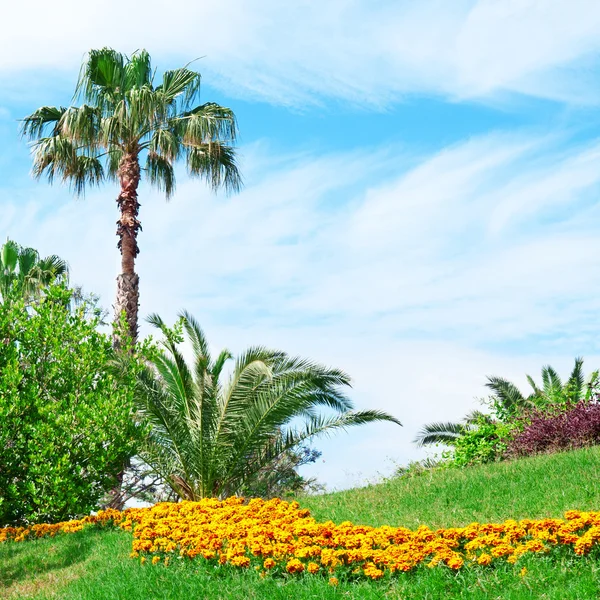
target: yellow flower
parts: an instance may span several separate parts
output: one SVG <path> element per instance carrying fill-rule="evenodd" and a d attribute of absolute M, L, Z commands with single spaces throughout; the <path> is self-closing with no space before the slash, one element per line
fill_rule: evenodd
<path fill-rule="evenodd" d="M 314 574 L 318 572 L 320 568 L 319 565 L 313 562 L 309 562 L 308 567 L 307 565 L 307 570 L 310 574 Z"/>
<path fill-rule="evenodd" d="M 334 586 L 338 586 L 339 584 L 339 580 L 335 577 L 330 577 L 329 581 L 329 585 Z"/>
<path fill-rule="evenodd" d="M 527 573 L 527 568 L 525 567 L 523 567 L 520 572 L 520 576 L 524 578 Z"/>
<path fill-rule="evenodd" d="M 489 565 L 492 561 L 492 557 L 488 554 L 486 553 L 482 553 L 477 559 L 477 563 L 481 565 L 485 566 Z"/>
<path fill-rule="evenodd" d="M 303 571 L 304 571 L 304 564 L 299 560 L 295 558 L 292 559 L 287 562 L 286 566 L 286 570 L 290 573 L 299 573 Z"/>
<path fill-rule="evenodd" d="M 156 555 L 152 558 L 152 561 L 151 561 L 153 565 L 157 564 L 161 560 L 160 556 Z"/>

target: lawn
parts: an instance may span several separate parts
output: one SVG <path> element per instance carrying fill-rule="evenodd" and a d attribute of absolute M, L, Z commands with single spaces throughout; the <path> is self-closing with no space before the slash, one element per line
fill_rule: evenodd
<path fill-rule="evenodd" d="M 21 543 L 0 544 L 0 597 L 5 598 L 57 598 L 85 600 L 128 599 L 132 600 L 209 598 L 214 599 L 331 599 L 335 598 L 396 599 L 477 598 L 583 599 L 600 597 L 600 554 L 596 548 L 589 556 L 580 557 L 559 548 L 546 555 L 525 555 L 517 566 L 503 563 L 491 567 L 466 567 L 457 572 L 441 566 L 431 569 L 423 567 L 378 581 L 342 582 L 336 587 L 329 585 L 328 578 L 308 575 L 261 578 L 259 572 L 226 566 L 214 567 L 198 559 L 168 566 L 144 564 L 130 558 L 131 533 L 90 528 L 81 532 Z M 301 502 L 319 520 L 350 521 L 373 525 L 401 525 L 413 528 L 423 523 L 433 527 L 466 525 L 472 521 L 496 522 L 511 518 L 560 517 L 567 509 L 600 509 L 600 449 L 595 448 L 461 470 L 438 471 L 411 478 L 394 479 L 382 484 L 316 497 L 304 498 Z"/>

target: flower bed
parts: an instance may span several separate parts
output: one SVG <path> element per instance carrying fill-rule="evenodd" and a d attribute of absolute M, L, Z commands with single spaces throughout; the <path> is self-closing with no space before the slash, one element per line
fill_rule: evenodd
<path fill-rule="evenodd" d="M 318 523 L 295 502 L 290 503 L 275 499 L 267 501 L 254 499 L 245 504 L 243 499 L 234 497 L 223 501 L 209 499 L 198 502 L 162 503 L 149 508 L 119 511 L 101 511 L 95 516 L 53 525 L 35 525 L 28 528 L 0 528 L 0 542 L 9 540 L 18 541 L 80 530 L 88 524 L 119 527 L 133 533 L 132 558 L 167 565 L 175 560 L 195 559 L 243 568 L 253 567 L 262 572 L 298 574 L 351 575 L 373 579 L 411 570 L 421 565 L 432 567 L 442 565 L 457 570 L 467 565 L 486 566 L 503 561 L 515 564 L 524 554 L 548 552 L 557 547 L 563 547 L 576 555 L 586 554 L 600 541 L 600 512 L 568 511 L 563 519 L 507 521 L 502 524 L 471 524 L 465 527 L 432 530 L 424 525 L 415 530 L 392 526 L 370 527 L 344 522 L 337 525 L 332 522 Z"/>

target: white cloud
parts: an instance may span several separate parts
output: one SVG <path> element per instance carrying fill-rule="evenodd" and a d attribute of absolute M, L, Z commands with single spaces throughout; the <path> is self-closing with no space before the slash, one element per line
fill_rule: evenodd
<path fill-rule="evenodd" d="M 69 0 L 51 4 L 34 0 L 6 7 L 0 27 L 0 71 L 9 72 L 25 69 L 52 70 L 48 77 L 38 71 L 38 81 L 56 78 L 56 69 L 75 71 L 88 48 L 108 45 L 129 52 L 145 46 L 163 66 L 206 55 L 197 65 L 210 81 L 235 96 L 252 97 L 299 107 L 320 101 L 324 97 L 340 98 L 360 105 L 384 106 L 408 94 L 434 94 L 456 98 L 489 98 L 502 93 L 518 93 L 576 103 L 598 103 L 594 72 L 600 48 L 600 4 L 594 0 L 460 0 L 452 2 L 437 0 L 382 2 L 331 0 L 316 7 L 312 2 L 283 3 L 273 0 L 180 1 L 167 8 L 158 0 L 146 2 L 142 11 L 134 0 L 106 0 L 101 6 Z M 28 74 L 28 89 L 37 82 Z M 11 86 L 11 77 L 5 77 L 4 87 Z"/>
<path fill-rule="evenodd" d="M 210 194 L 203 185 L 183 178 L 172 203 L 145 188 L 140 191 L 142 230 L 140 237 L 141 315 L 156 311 L 171 321 L 182 307 L 197 315 L 217 349 L 226 346 L 237 352 L 249 344 L 265 343 L 346 369 L 356 382 L 353 394 L 359 408 L 376 407 L 390 411 L 405 423 L 403 430 L 387 423 L 315 443 L 325 451 L 324 460 L 311 469 L 334 486 L 348 485 L 359 471 L 366 478 L 386 469 L 386 456 L 401 462 L 419 455 L 410 443 L 421 426 L 432 419 L 459 419 L 484 392 L 485 374 L 500 374 L 524 383 L 523 373 L 537 374 L 542 364 L 550 361 L 563 371 L 570 369 L 573 356 L 598 354 L 596 316 L 600 310 L 599 210 L 586 200 L 600 189 L 599 143 L 565 149 L 553 138 L 522 133 L 518 135 L 492 134 L 464 142 L 409 163 L 392 147 L 365 154 L 351 152 L 328 155 L 275 156 L 262 144 L 244 148 L 247 188 L 231 199 Z M 0 189 L 0 229 L 19 242 L 65 257 L 71 264 L 74 281 L 100 294 L 105 305 L 111 305 L 118 266 L 115 231 L 116 191 L 109 186 L 89 194 L 85 201 L 75 202 L 66 189 L 40 183 L 18 192 Z M 397 174 L 382 181 L 393 165 Z M 550 340 L 543 346 L 534 343 L 537 338 Z M 599 365 L 588 359 L 588 370 Z"/>

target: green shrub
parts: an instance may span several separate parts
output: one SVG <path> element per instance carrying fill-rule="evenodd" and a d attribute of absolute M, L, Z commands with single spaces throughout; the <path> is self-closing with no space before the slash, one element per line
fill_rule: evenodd
<path fill-rule="evenodd" d="M 458 437 L 454 443 L 453 463 L 460 467 L 469 465 L 489 463 L 501 459 L 506 449 L 505 440 L 511 429 L 509 425 L 493 420 L 488 417 L 481 417 Z"/>
<path fill-rule="evenodd" d="M 133 382 L 139 369 L 135 358 L 128 360 L 126 369 L 113 369 L 111 338 L 96 330 L 97 320 L 85 318 L 85 307 L 70 309 L 72 292 L 62 285 L 47 289 L 42 301 L 29 308 L 18 298 L 0 305 L 0 525 L 46 521 L 55 522 L 87 513 L 96 506 L 99 498 L 112 486 L 126 459 L 134 453 L 139 433 L 132 417 Z"/>

